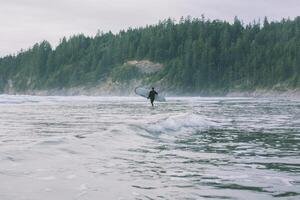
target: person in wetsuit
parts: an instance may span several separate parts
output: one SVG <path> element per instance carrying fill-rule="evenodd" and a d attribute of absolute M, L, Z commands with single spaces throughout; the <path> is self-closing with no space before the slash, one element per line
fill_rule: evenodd
<path fill-rule="evenodd" d="M 154 104 L 153 103 L 155 99 L 155 95 L 159 94 L 154 90 L 154 87 L 151 88 L 153 89 L 149 92 L 148 99 L 150 99 L 152 106 L 153 108 Z"/>

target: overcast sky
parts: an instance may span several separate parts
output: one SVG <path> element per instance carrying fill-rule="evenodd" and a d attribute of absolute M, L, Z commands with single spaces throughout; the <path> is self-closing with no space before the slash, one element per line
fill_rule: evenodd
<path fill-rule="evenodd" d="M 280 20 L 281 18 L 294 17 L 300 15 L 300 0 L 0 0 L 0 57 L 4 56 L 8 54 L 17 53 L 21 48 L 26 49 L 35 43 L 43 40 L 47 40 L 55 47 L 58 43 L 60 38 L 80 33 L 88 35 L 95 35 L 98 29 L 105 32 L 110 30 L 114 32 L 131 27 L 137 27 L 156 23 L 160 20 L 170 17 L 178 20 L 182 16 L 200 17 L 203 13 L 206 18 L 226 20 L 231 22 L 236 15 L 246 23 L 262 18 L 266 16 L 271 20 Z"/>

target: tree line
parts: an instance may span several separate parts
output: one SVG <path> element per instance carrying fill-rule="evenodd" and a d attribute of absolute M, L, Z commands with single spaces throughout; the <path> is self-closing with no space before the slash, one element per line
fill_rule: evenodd
<path fill-rule="evenodd" d="M 18 92 L 33 89 L 44 89 L 63 88 L 81 86 L 92 86 L 105 81 L 113 75 L 116 80 L 116 73 L 120 80 L 141 78 L 135 70 L 130 68 L 130 76 L 123 75 L 129 73 L 128 69 L 124 72 L 118 67 L 130 60 L 148 60 L 164 64 L 163 70 L 147 76 L 147 83 L 153 83 L 158 82 L 174 91 L 197 92 L 212 90 L 222 90 L 226 91 L 231 89 L 248 90 L 259 88 L 269 89 L 280 84 L 290 88 L 300 87 L 300 16 L 293 19 L 284 19 L 276 22 L 270 21 L 266 18 L 261 22 L 255 22 L 244 25 L 237 17 L 232 24 L 225 21 L 186 17 L 177 22 L 171 19 L 164 20 L 155 25 L 138 28 L 130 28 L 126 31 L 122 30 L 118 34 L 98 32 L 96 36 L 88 37 L 82 34 L 62 39 L 56 48 L 52 48 L 49 42 L 45 41 L 36 44 L 30 49 L 11 55 L 0 58 L 0 91 L 4 91 L 10 82 Z"/>

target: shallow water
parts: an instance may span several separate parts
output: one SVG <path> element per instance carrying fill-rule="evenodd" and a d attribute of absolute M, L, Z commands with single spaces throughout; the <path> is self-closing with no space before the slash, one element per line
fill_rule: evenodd
<path fill-rule="evenodd" d="M 143 98 L 125 97 L 56 97 L 8 96 L 2 94 L 0 101 L 0 200 L 55 200 L 80 199 L 86 200 L 107 199 L 231 199 L 300 199 L 300 100 L 292 100 L 237 98 L 170 98 L 164 103 L 157 103 L 153 110 Z"/>

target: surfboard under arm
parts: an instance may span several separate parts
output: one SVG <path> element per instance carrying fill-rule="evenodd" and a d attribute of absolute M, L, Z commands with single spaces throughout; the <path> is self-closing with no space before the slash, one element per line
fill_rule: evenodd
<path fill-rule="evenodd" d="M 150 90 L 145 88 L 140 87 L 136 87 L 138 88 L 135 88 L 135 93 L 140 96 L 147 98 L 148 98 L 148 97 Z M 159 94 L 157 95 L 155 95 L 155 99 L 156 101 L 160 101 L 162 102 L 166 101 L 165 97 L 163 95 Z"/>

